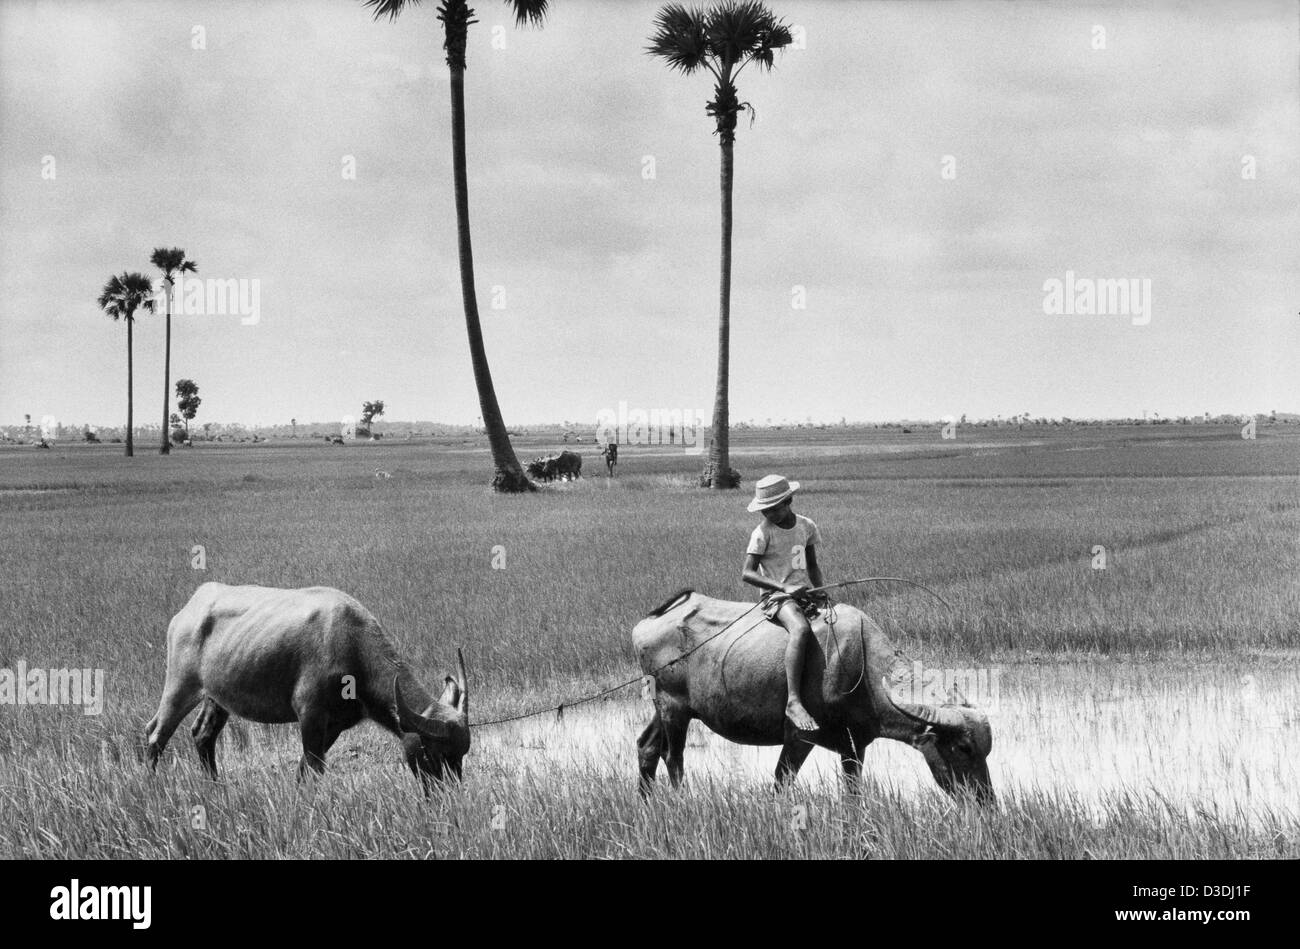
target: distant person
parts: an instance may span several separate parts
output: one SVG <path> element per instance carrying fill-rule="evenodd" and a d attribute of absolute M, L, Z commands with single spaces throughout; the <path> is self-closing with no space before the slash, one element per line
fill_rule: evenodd
<path fill-rule="evenodd" d="M 617 462 L 618 454 L 618 444 L 611 442 L 606 445 L 602 452 L 604 456 L 607 469 L 607 476 L 612 477 Z"/>
<path fill-rule="evenodd" d="M 807 642 L 812 631 L 801 605 L 811 600 L 809 587 L 822 587 L 824 580 L 815 554 L 820 541 L 819 529 L 810 518 L 793 513 L 792 500 L 800 485 L 779 475 L 767 475 L 756 484 L 754 498 L 747 507 L 750 512 L 762 512 L 764 519 L 751 533 L 742 578 L 744 582 L 770 592 L 760 601 L 763 614 L 784 627 L 790 636 L 784 657 L 788 694 L 786 717 L 798 731 L 815 731 L 819 727 L 804 705 L 800 691 Z"/>

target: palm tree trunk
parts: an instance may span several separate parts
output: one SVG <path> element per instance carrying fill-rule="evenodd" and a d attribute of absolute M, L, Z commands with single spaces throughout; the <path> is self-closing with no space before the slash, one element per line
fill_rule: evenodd
<path fill-rule="evenodd" d="M 170 380 L 171 296 L 170 289 L 165 293 L 166 299 L 165 361 L 164 380 L 164 395 L 162 435 L 160 454 L 165 455 L 170 454 L 170 433 L 168 408 L 170 395 Z"/>
<path fill-rule="evenodd" d="M 734 154 L 734 143 L 724 135 L 721 144 L 721 265 L 719 307 L 718 362 L 710 448 L 707 464 L 701 478 L 702 486 L 718 488 L 736 488 L 739 482 L 729 465 L 729 338 L 731 275 L 732 205 Z"/>
<path fill-rule="evenodd" d="M 511 445 L 495 394 L 485 350 L 477 306 L 469 218 L 465 132 L 464 67 L 450 66 L 454 182 L 458 237 L 458 250 L 463 304 L 474 376 L 483 422 L 487 433 L 495 470 L 492 485 L 496 491 L 518 492 L 535 490 L 534 486 L 524 474 Z"/>
<path fill-rule="evenodd" d="M 128 355 L 127 418 L 125 444 L 125 454 L 128 458 L 133 456 L 133 319 L 127 317 Z"/>

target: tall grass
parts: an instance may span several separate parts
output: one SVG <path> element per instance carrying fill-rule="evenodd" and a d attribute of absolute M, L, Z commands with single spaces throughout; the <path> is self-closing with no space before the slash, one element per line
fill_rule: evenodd
<path fill-rule="evenodd" d="M 624 450 L 616 480 L 595 476 L 526 498 L 493 497 L 482 484 L 482 450 L 411 444 L 209 447 L 160 458 L 119 459 L 108 448 L 0 453 L 0 665 L 104 668 L 108 708 L 98 719 L 65 709 L 0 707 L 0 854 L 37 856 L 348 856 L 449 854 L 531 856 L 1228 856 L 1296 854 L 1295 814 L 1277 794 L 1295 782 L 1295 770 L 1258 741 L 1293 747 L 1296 724 L 1276 698 L 1293 694 L 1300 633 L 1300 509 L 1294 481 L 1300 438 L 1241 439 L 1108 432 L 1094 444 L 989 431 L 966 443 L 859 434 L 783 447 L 741 436 L 734 461 L 751 480 L 771 469 L 806 483 L 796 507 L 820 523 L 827 579 L 896 574 L 924 580 L 956 608 L 951 611 L 920 591 L 877 586 L 842 591 L 883 623 L 906 654 L 932 665 L 1008 664 L 1018 699 L 995 722 L 995 762 L 1007 762 L 997 811 L 954 806 L 932 791 L 911 751 L 884 754 L 862 799 L 848 800 L 814 772 L 800 784 L 809 826 L 796 832 L 768 786 L 769 761 L 732 779 L 699 748 L 691 786 L 642 806 L 630 781 L 633 720 L 588 752 L 563 754 L 564 735 L 539 740 L 526 729 L 478 734 L 466 786 L 426 804 L 378 731 L 354 730 L 333 751 L 326 781 L 299 792 L 294 730 L 235 725 L 222 742 L 230 776 L 215 786 L 199 776 L 183 730 L 159 777 L 144 775 L 135 746 L 161 690 L 166 624 L 201 581 L 343 588 L 371 608 L 432 685 L 463 644 L 471 669 L 475 719 L 551 703 L 635 674 L 628 633 L 638 618 L 678 587 L 748 599 L 737 575 L 752 519 L 742 494 L 701 492 L 690 485 L 696 459 L 675 452 Z M 1242 732 L 1237 682 L 1253 674 L 1277 720 L 1268 730 Z M 1105 723 L 1106 690 L 1086 692 L 1087 676 L 1109 677 L 1142 698 L 1119 729 Z M 1195 782 L 1168 782 L 1179 761 L 1196 761 Z M 1056 686 L 1023 671 L 1064 662 Z M 1091 569 L 1095 544 L 1107 547 L 1106 570 Z M 191 827 L 191 807 L 205 807 L 207 830 Z M 195 545 L 205 548 L 206 570 L 192 569 Z M 1148 670 L 1145 686 L 1115 669 Z M 1026 777 L 1039 761 L 1050 781 Z M 1226 662 L 1215 683 L 1200 675 Z"/>
<path fill-rule="evenodd" d="M 463 785 L 441 788 L 426 800 L 389 746 L 370 732 L 369 743 L 345 740 L 331 755 L 331 770 L 320 780 L 298 786 L 292 755 L 271 747 L 243 754 L 228 753 L 235 769 L 216 784 L 201 776 L 190 755 L 169 762 L 153 777 L 132 759 L 115 762 L 98 754 L 68 758 L 52 747 L 0 768 L 0 857 L 163 858 L 366 858 L 370 857 L 569 858 L 646 857 L 751 858 L 1221 858 L 1300 857 L 1300 835 L 1294 814 L 1246 815 L 1229 806 L 1204 805 L 1197 813 L 1156 793 L 1119 790 L 1096 802 L 1060 787 L 1005 790 L 994 809 L 868 779 L 860 795 L 847 794 L 826 783 L 801 783 L 776 794 L 766 780 L 708 773 L 690 775 L 683 788 L 660 787 L 647 804 L 638 797 L 631 772 L 583 755 L 558 767 L 525 768 L 516 754 L 476 754 Z"/>

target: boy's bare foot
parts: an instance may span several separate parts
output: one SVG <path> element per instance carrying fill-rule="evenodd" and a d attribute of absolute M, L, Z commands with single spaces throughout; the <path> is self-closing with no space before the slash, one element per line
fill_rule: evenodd
<path fill-rule="evenodd" d="M 792 699 L 787 702 L 786 716 L 797 730 L 810 732 L 819 730 L 818 725 L 811 715 L 797 699 Z"/>

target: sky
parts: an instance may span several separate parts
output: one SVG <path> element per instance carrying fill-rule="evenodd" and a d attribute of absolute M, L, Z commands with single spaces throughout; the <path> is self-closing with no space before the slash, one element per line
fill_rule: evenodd
<path fill-rule="evenodd" d="M 1101 417 L 1300 410 L 1300 4 L 1289 2 L 1068 4 L 800 2 L 771 2 L 797 35 L 770 73 L 742 72 L 739 95 L 754 107 L 736 135 L 730 404 L 732 421 L 1031 416 Z M 479 416 L 460 301 L 451 164 L 449 88 L 433 1 L 377 23 L 358 0 L 4 2 L 0 2 L 0 426 L 50 415 L 68 424 L 120 425 L 126 416 L 126 331 L 95 306 L 111 274 L 147 272 L 154 247 L 183 247 L 202 277 L 258 288 L 258 312 L 174 315 L 171 376 L 199 383 L 202 421 L 266 424 L 340 419 L 381 398 L 389 419 L 471 423 Z M 555 0 L 544 29 L 516 29 L 504 3 L 480 0 L 470 38 L 466 84 L 470 208 L 481 321 L 506 423 L 586 422 L 617 408 L 709 413 L 715 385 L 719 270 L 719 146 L 703 107 L 713 88 L 707 75 L 681 76 L 644 53 L 657 3 Z M 141 314 L 134 329 L 136 423 L 153 421 L 163 383 L 163 317 Z M 1124 312 L 1044 312 L 1053 280 L 1077 293 L 1090 280 L 1119 281 L 1138 292 Z"/>

